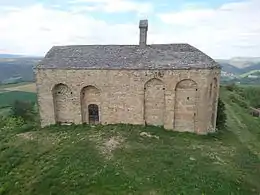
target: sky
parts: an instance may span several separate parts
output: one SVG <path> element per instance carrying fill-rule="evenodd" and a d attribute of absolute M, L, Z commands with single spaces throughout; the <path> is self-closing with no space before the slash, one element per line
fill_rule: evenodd
<path fill-rule="evenodd" d="M 0 53 L 19 54 L 37 56 L 44 56 L 53 45 L 77 45 L 100 44 L 138 44 L 139 34 L 139 19 L 148 19 L 149 23 L 148 36 L 147 44 L 186 43 L 196 47 L 210 56 L 216 59 L 226 59 L 234 57 L 260 57 L 260 0 L 7 0 L 0 0 Z"/>

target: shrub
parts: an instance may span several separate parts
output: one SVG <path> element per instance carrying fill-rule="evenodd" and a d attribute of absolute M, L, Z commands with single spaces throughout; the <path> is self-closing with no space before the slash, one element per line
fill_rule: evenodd
<path fill-rule="evenodd" d="M 0 122 L 0 128 L 4 130 L 6 130 L 18 128 L 22 126 L 23 126 L 24 122 L 24 120 L 22 118 L 18 117 L 4 117 L 6 118 L 1 117 Z"/>
<path fill-rule="evenodd" d="M 225 111 L 225 105 L 223 101 L 219 98 L 218 101 L 218 105 L 217 116 L 216 125 L 217 129 L 224 129 L 226 127 L 226 123 L 227 117 Z"/>
<path fill-rule="evenodd" d="M 15 101 L 12 107 L 11 112 L 14 117 L 21 117 L 23 120 L 28 121 L 30 120 L 31 121 L 35 119 L 36 114 L 34 104 L 30 102 L 22 101 L 16 100 L 18 101 Z"/>
<path fill-rule="evenodd" d="M 233 91 L 236 90 L 236 86 L 235 83 L 230 84 L 226 85 L 226 89 L 229 91 Z"/>
<path fill-rule="evenodd" d="M 248 103 L 249 101 L 250 106 L 257 108 L 259 108 L 260 106 L 260 88 L 258 87 L 245 87 L 243 91 L 243 94 L 241 94 L 244 98 L 245 99 L 246 99 Z"/>
<path fill-rule="evenodd" d="M 238 104 L 240 107 L 247 108 L 249 107 L 249 105 L 245 99 L 241 96 L 237 94 L 230 94 L 229 97 L 232 102 Z"/>

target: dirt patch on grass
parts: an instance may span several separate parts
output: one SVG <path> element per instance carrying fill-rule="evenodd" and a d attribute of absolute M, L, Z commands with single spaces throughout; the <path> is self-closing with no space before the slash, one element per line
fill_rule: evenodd
<path fill-rule="evenodd" d="M 26 133 L 21 133 L 17 134 L 17 137 L 27 140 L 32 140 L 36 139 L 36 136 L 32 133 L 34 132 L 24 132 Z"/>
<path fill-rule="evenodd" d="M 159 136 L 153 135 L 148 132 L 141 132 L 140 135 L 142 137 L 154 138 L 159 139 Z"/>
<path fill-rule="evenodd" d="M 118 147 L 119 147 L 119 145 L 125 140 L 121 137 L 117 136 L 118 137 L 112 137 L 104 143 L 105 149 L 105 150 L 110 151 L 110 152 L 114 150 Z"/>
<path fill-rule="evenodd" d="M 89 136 L 90 141 L 93 141 L 96 145 L 96 146 L 100 152 L 105 158 L 109 160 L 113 158 L 113 150 L 114 152 L 117 148 L 121 148 L 123 147 L 123 143 L 125 140 L 121 135 L 117 135 L 106 138 L 104 137 L 102 132 L 98 132 Z"/>
<path fill-rule="evenodd" d="M 120 136 L 112 136 L 114 137 L 110 137 L 108 140 L 104 140 L 104 142 L 102 146 L 100 148 L 103 155 L 108 159 L 109 159 L 113 158 L 113 154 L 112 152 L 118 148 L 121 148 L 122 146 L 123 141 L 124 143 L 124 138 Z"/>

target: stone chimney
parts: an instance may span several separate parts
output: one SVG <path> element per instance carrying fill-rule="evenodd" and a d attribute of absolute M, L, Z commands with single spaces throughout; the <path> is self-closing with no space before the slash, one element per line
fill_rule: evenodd
<path fill-rule="evenodd" d="M 148 20 L 140 20 L 139 24 L 140 34 L 139 44 L 141 47 L 145 47 L 147 43 L 147 38 L 148 24 Z"/>

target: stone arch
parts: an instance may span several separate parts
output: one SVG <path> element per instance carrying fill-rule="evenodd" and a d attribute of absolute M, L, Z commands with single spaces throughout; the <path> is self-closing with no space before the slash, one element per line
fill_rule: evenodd
<path fill-rule="evenodd" d="M 174 128 L 179 131 L 186 131 L 193 132 L 196 130 L 197 112 L 197 101 L 198 87 L 196 82 L 190 79 L 184 79 L 177 83 L 175 90 L 175 98 L 174 119 Z"/>
<path fill-rule="evenodd" d="M 71 102 L 71 98 L 72 92 L 69 87 L 66 84 L 60 83 L 56 85 L 55 85 L 52 90 L 53 99 L 54 107 L 55 122 L 63 124 L 64 123 L 72 123 L 71 118 L 68 117 L 70 116 L 69 111 Z"/>
<path fill-rule="evenodd" d="M 165 104 L 165 89 L 164 84 L 161 80 L 154 78 L 146 82 L 144 86 L 144 115 L 145 123 L 149 125 L 162 126 L 164 125 Z"/>
<path fill-rule="evenodd" d="M 215 127 L 215 123 L 217 111 L 217 99 L 218 89 L 217 91 L 218 86 L 218 82 L 217 78 L 214 78 L 213 81 L 213 85 L 212 92 L 213 96 L 211 97 L 212 99 L 211 98 L 212 106 L 211 121 L 212 128 L 213 127 Z"/>
<path fill-rule="evenodd" d="M 94 86 L 90 85 L 89 86 L 83 87 L 81 91 L 81 107 L 82 123 L 96 123 L 100 122 L 100 94 L 101 94 L 99 89 Z M 98 110 L 98 117 L 99 115 L 98 121 L 92 122 L 94 121 L 90 121 L 90 118 L 89 105 L 93 105 L 97 106 Z"/>

